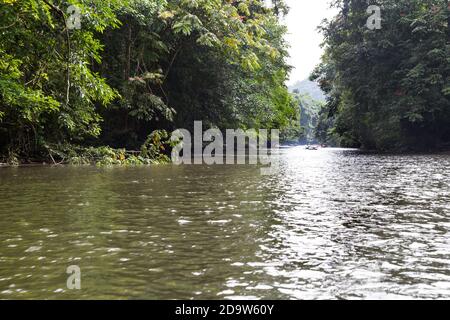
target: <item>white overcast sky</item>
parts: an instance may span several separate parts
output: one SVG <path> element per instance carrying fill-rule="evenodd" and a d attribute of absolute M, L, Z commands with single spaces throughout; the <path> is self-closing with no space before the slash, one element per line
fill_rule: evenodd
<path fill-rule="evenodd" d="M 330 18 L 336 13 L 335 9 L 330 9 L 329 0 L 286 0 L 290 10 L 288 16 L 284 19 L 290 33 L 285 37 L 291 47 L 289 51 L 291 56 L 288 63 L 294 67 L 291 73 L 290 79 L 287 85 L 306 79 L 320 61 L 323 50 L 319 47 L 323 39 L 321 34 L 316 29 L 324 18 Z"/>

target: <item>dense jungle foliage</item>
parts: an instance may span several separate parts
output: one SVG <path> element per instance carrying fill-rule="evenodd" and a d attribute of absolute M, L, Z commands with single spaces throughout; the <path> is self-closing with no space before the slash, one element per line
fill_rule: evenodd
<path fill-rule="evenodd" d="M 321 111 L 317 132 L 318 137 L 323 141 L 336 141 L 343 146 L 361 146 L 368 149 L 387 150 L 424 150 L 450 147 L 450 11 L 449 0 L 379 0 L 375 2 L 358 0 L 338 0 L 333 3 L 340 9 L 340 14 L 330 21 L 325 21 L 321 28 L 325 38 L 325 52 L 322 62 L 314 72 L 312 79 L 318 80 L 322 88 L 328 95 L 326 108 Z M 367 12 L 369 4 L 378 4 L 381 8 L 381 29 L 370 30 L 367 26 L 367 19 L 372 13 Z"/>
<path fill-rule="evenodd" d="M 16 162 L 20 160 L 47 159 L 58 162 L 69 159 L 80 163 L 79 154 L 86 154 L 115 161 L 137 160 L 119 148 L 144 151 L 153 150 L 155 143 L 165 150 L 161 139 L 166 137 L 165 131 L 181 128 L 191 129 L 195 120 L 202 120 L 206 127 L 229 128 L 288 128 L 298 121 L 298 111 L 284 84 L 290 68 L 286 63 L 287 46 L 283 39 L 286 29 L 279 20 L 288 11 L 283 1 L 276 0 L 268 7 L 263 0 L 70 0 L 0 0 L 0 153 L 4 161 Z M 79 11 L 80 28 L 76 27 L 74 16 Z M 92 147 L 108 146 L 93 153 Z"/>

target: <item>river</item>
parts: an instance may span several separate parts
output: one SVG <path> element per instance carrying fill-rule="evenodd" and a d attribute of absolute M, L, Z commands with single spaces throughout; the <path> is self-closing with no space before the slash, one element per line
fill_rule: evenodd
<path fill-rule="evenodd" d="M 178 166 L 168 165 L 136 168 L 52 167 L 0 168 L 0 299 L 285 299 L 353 299 L 450 298 L 450 155 L 387 155 L 365 154 L 356 150 L 330 149 L 307 151 L 300 147 L 281 149 L 279 173 L 271 176 L 261 176 L 259 168 L 252 166 Z M 81 290 L 68 290 L 66 268 L 72 264 L 81 268 Z"/>

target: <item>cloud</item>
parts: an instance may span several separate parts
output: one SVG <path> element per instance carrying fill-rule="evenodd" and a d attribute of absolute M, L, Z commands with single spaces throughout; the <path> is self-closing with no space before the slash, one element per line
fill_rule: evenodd
<path fill-rule="evenodd" d="M 285 19 L 285 23 L 290 31 L 286 38 L 291 47 L 289 51 L 291 56 L 288 63 L 294 67 L 291 73 L 290 79 L 288 83 L 290 85 L 297 81 L 307 78 L 314 68 L 319 63 L 323 50 L 319 47 L 323 40 L 322 36 L 317 30 L 323 19 L 333 17 L 336 13 L 336 9 L 330 9 L 329 0 L 285 0 L 291 9 L 289 14 Z"/>

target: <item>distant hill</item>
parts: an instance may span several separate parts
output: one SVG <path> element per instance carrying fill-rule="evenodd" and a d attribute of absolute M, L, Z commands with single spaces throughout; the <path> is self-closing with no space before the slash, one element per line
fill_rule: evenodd
<path fill-rule="evenodd" d="M 301 94 L 308 94 L 315 100 L 323 102 L 325 101 L 325 96 L 324 94 L 318 85 L 318 84 L 309 80 L 302 80 L 304 81 L 299 81 L 294 84 L 294 85 L 289 87 L 289 92 L 294 92 L 294 90 L 299 90 L 297 91 Z"/>

